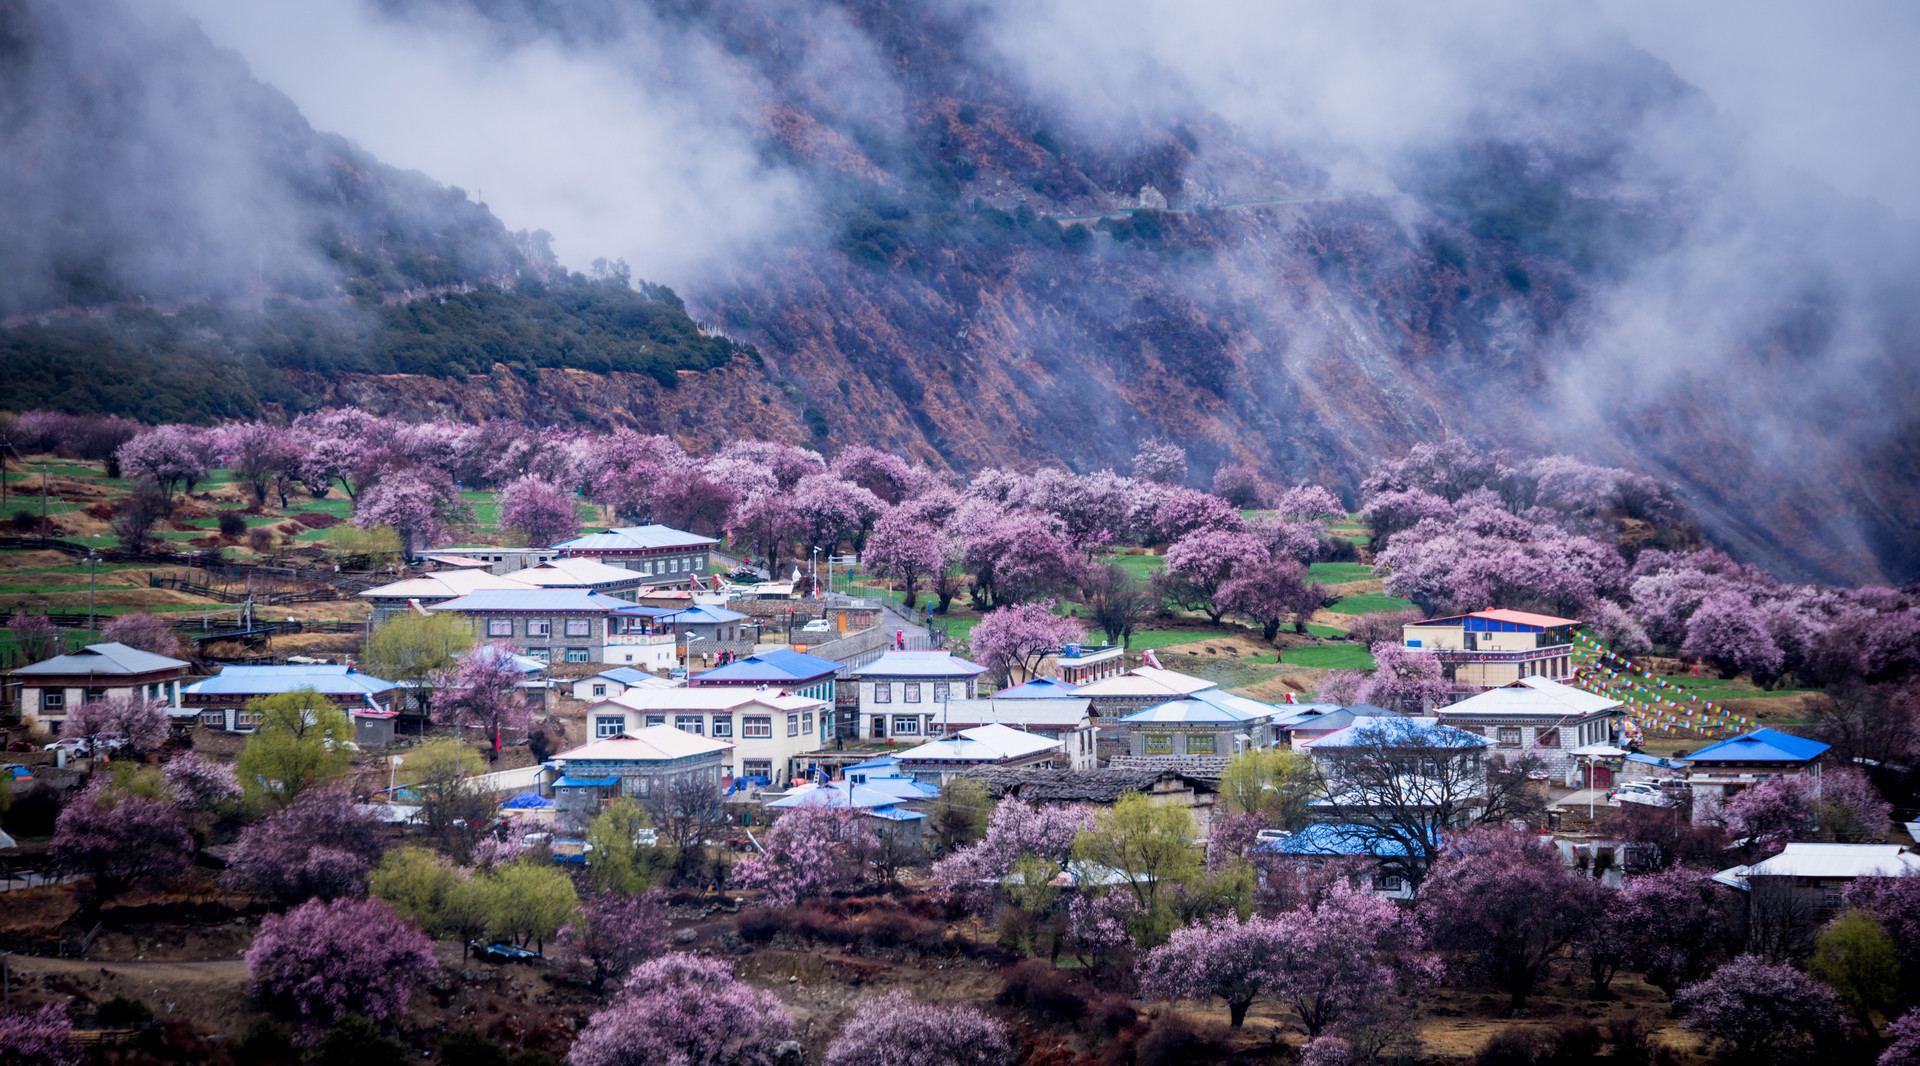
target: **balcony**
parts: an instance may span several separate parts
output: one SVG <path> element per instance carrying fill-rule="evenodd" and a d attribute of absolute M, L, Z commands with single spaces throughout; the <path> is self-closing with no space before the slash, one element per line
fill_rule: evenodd
<path fill-rule="evenodd" d="M 638 633 L 623 634 L 614 632 L 606 638 L 606 646 L 649 646 L 675 643 L 676 639 L 675 634 L 667 633 L 644 634 Z"/>

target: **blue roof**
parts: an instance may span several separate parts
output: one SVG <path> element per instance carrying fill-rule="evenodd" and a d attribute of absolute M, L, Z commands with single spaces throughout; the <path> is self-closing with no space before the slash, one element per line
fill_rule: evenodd
<path fill-rule="evenodd" d="M 1247 697 L 1233 694 L 1216 688 L 1194 692 L 1185 698 L 1203 702 L 1227 711 L 1240 713 L 1252 717 L 1262 717 L 1274 715 L 1280 711 L 1280 707 Z"/>
<path fill-rule="evenodd" d="M 853 677 L 971 677 L 985 672 L 986 668 L 957 657 L 946 651 L 928 650 L 895 650 L 883 652 L 875 661 L 849 672 Z"/>
<path fill-rule="evenodd" d="M 631 667 L 618 667 L 618 668 L 602 671 L 595 676 L 607 678 L 626 685 L 638 685 L 652 679 L 654 675 L 648 672 Z"/>
<path fill-rule="evenodd" d="M 1358 717 L 1399 717 L 1397 712 L 1366 704 L 1356 704 L 1349 707 L 1343 707 L 1315 716 L 1307 717 L 1293 716 L 1284 724 L 1287 729 L 1326 730 L 1337 730 L 1352 724 Z"/>
<path fill-rule="evenodd" d="M 697 605 L 693 607 L 661 616 L 661 620 L 676 624 L 710 624 L 736 621 L 750 617 L 746 614 L 715 606 L 705 605 Z"/>
<path fill-rule="evenodd" d="M 1375 830 L 1364 826 L 1348 824 L 1313 824 L 1281 839 L 1257 842 L 1249 851 L 1267 854 L 1296 855 L 1370 855 L 1375 857 L 1404 856 L 1408 853 L 1401 842 L 1380 837 Z"/>
<path fill-rule="evenodd" d="M 283 665 L 279 666 L 226 666 L 219 674 L 184 687 L 183 694 L 210 696 L 215 695 L 257 695 L 286 693 L 310 688 L 326 696 L 372 696 L 386 693 L 396 688 L 395 683 L 363 674 L 346 665 Z"/>
<path fill-rule="evenodd" d="M 833 661 L 789 650 L 775 650 L 754 655 L 693 676 L 692 682 L 759 682 L 779 684 L 815 679 L 835 673 L 840 665 Z"/>
<path fill-rule="evenodd" d="M 1831 745 L 1767 728 L 1759 728 L 1702 749 L 1686 757 L 1688 763 L 1703 761 L 1768 762 L 1803 762 L 1815 759 L 1829 750 Z"/>
<path fill-rule="evenodd" d="M 1485 747 L 1488 743 L 1486 737 L 1440 723 L 1436 717 L 1363 716 L 1355 718 L 1352 724 L 1322 736 L 1301 742 L 1315 749 L 1345 747 L 1358 742 L 1368 742 L 1377 739 L 1388 744 L 1403 739 L 1424 746 L 1445 746 L 1455 748 Z"/>
<path fill-rule="evenodd" d="M 1280 705 L 1276 706 L 1276 713 L 1273 721 L 1276 726 L 1286 728 L 1296 726 L 1344 709 L 1341 705 L 1332 703 L 1304 703 Z"/>
<path fill-rule="evenodd" d="M 1005 689 L 992 695 L 996 699 L 1048 699 L 1068 697 L 1077 690 L 1078 686 L 1053 678 L 1038 678 L 1020 685 Z"/>
<path fill-rule="evenodd" d="M 845 771 L 878 769 L 893 770 L 898 768 L 899 761 L 896 757 L 886 756 L 844 767 Z"/>
<path fill-rule="evenodd" d="M 601 778 L 582 778 L 563 776 L 553 782 L 555 787 L 606 787 L 617 786 L 621 780 L 616 776 Z"/>
<path fill-rule="evenodd" d="M 536 792 L 527 790 L 499 804 L 502 809 L 518 810 L 539 809 L 549 808 L 555 805 L 552 800 L 541 796 Z"/>
<path fill-rule="evenodd" d="M 572 588 L 549 589 L 482 589 L 458 598 L 429 606 L 430 611 L 478 612 L 487 611 L 516 612 L 597 613 L 637 608 L 641 605 L 584 589 Z"/>
<path fill-rule="evenodd" d="M 591 555 L 597 551 L 622 551 L 655 550 L 669 548 L 701 548 L 717 544 L 716 540 L 657 524 L 612 528 L 555 544 L 553 548 L 569 554 Z"/>
<path fill-rule="evenodd" d="M 923 819 L 927 817 L 925 813 L 909 809 L 894 807 L 869 810 L 869 816 L 900 822 Z"/>
<path fill-rule="evenodd" d="M 1256 720 L 1264 715 L 1191 698 L 1185 698 L 1155 705 L 1118 720 L 1124 723 L 1238 723 Z"/>

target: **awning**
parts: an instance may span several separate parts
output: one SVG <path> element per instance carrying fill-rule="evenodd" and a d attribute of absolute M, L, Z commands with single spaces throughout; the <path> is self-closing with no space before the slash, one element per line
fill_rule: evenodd
<path fill-rule="evenodd" d="M 553 783 L 555 787 L 616 787 L 619 783 L 618 776 L 602 778 L 581 778 L 562 776 Z"/>

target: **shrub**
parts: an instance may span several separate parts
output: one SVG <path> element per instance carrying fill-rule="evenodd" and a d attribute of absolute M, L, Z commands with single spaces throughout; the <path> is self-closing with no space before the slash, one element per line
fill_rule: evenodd
<path fill-rule="evenodd" d="M 1223 1058 L 1225 1054 L 1224 1036 L 1215 1029 L 1196 1029 L 1176 1015 L 1166 1015 L 1157 1019 L 1152 1027 L 1136 1044 L 1135 1066 L 1190 1066 L 1194 1063 Z"/>
<path fill-rule="evenodd" d="M 1138 1021 L 1138 1011 L 1125 996 L 1110 993 L 1090 1002 L 1087 1008 L 1086 1019 L 1090 1030 L 1111 1038 Z"/>
<path fill-rule="evenodd" d="M 506 1051 L 475 1028 L 466 1027 L 451 1031 L 442 1040 L 436 1052 L 437 1060 L 445 1066 L 509 1066 L 509 1057 Z"/>
<path fill-rule="evenodd" d="M 782 922 L 774 912 L 764 908 L 750 908 L 743 910 L 735 920 L 735 932 L 744 941 L 751 944 L 766 944 L 782 929 Z"/>
<path fill-rule="evenodd" d="M 1085 1015 L 1086 1003 L 1072 986 L 1071 979 L 1046 960 L 1027 959 L 1006 970 L 1004 987 L 998 997 L 998 1002 L 1015 1007 L 1029 1009 L 1043 1016 L 1060 1020 L 1073 1020 Z"/>
<path fill-rule="evenodd" d="M 219 532 L 223 535 L 233 537 L 239 537 L 247 534 L 247 526 L 245 520 L 240 514 L 233 512 L 224 512 L 219 515 L 218 522 Z"/>
<path fill-rule="evenodd" d="M 357 1015 L 348 1015 L 330 1029 L 318 1042 L 316 1059 L 320 1066 L 410 1066 L 411 1060 L 406 1047 L 398 1040 L 381 1032 L 368 1020 Z"/>
<path fill-rule="evenodd" d="M 265 554 L 271 551 L 274 545 L 274 539 L 271 529 L 260 527 L 249 530 L 246 537 L 249 549 L 257 554 Z"/>
<path fill-rule="evenodd" d="M 141 1024 L 154 1018 L 152 1012 L 142 1001 L 129 999 L 116 995 L 100 1005 L 95 1014 L 103 1027 L 127 1027 Z"/>
<path fill-rule="evenodd" d="M 267 1019 L 260 1019 L 250 1026 L 242 1038 L 231 1046 L 231 1054 L 237 1066 L 275 1066 L 300 1062 L 304 1056 L 284 1027 Z"/>

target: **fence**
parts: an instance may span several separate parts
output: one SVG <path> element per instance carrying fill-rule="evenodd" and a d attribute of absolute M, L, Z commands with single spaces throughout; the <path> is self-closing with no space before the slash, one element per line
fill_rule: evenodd
<path fill-rule="evenodd" d="M 275 606 L 301 603 L 337 601 L 343 597 L 339 589 L 328 587 L 323 589 L 292 592 L 273 592 L 196 582 L 189 578 L 169 575 L 149 574 L 149 587 L 181 591 L 189 594 L 230 604 L 239 604 L 251 600 L 256 606 Z"/>

